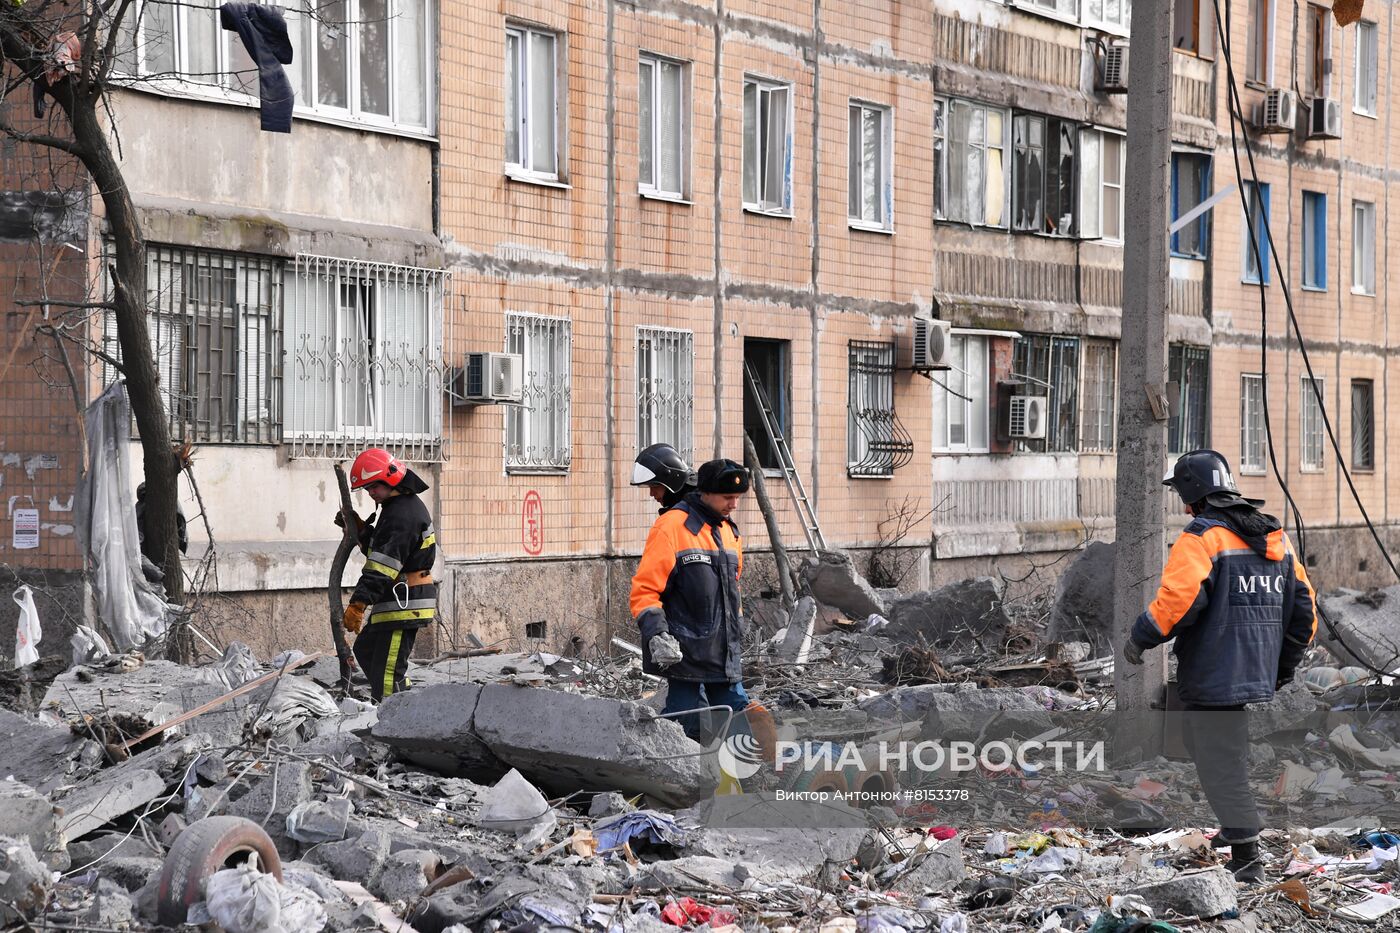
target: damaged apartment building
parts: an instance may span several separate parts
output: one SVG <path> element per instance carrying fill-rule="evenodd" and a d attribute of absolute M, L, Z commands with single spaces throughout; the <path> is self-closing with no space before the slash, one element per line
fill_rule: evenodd
<path fill-rule="evenodd" d="M 422 0 L 337 0 L 314 18 L 289 8 L 297 105 L 290 135 L 257 132 L 255 73 L 235 33 L 217 30 L 217 10 L 150 2 L 124 61 L 131 78 L 112 98 L 126 172 L 150 243 L 151 327 L 174 436 L 193 443 L 198 494 L 182 479 L 193 570 L 215 539 L 207 623 L 262 650 L 325 643 L 325 595 L 338 495 L 331 465 L 372 444 L 389 447 L 425 475 L 444 560 L 437 649 L 467 642 L 627 635 L 627 583 L 655 512 L 645 492 L 627 485 L 632 457 L 649 442 L 670 441 L 694 464 L 719 455 L 742 461 L 746 434 L 754 441 L 787 545 L 802 553 L 816 539 L 867 558 L 893 548 L 907 590 L 1112 538 L 1117 355 L 1125 202 L 1129 0 L 937 0 L 933 4 L 639 1 L 586 10 L 565 0 L 492 4 Z M 1255 435 L 1234 423 L 1250 326 L 1238 268 L 1240 210 L 1228 201 L 1172 235 L 1171 321 L 1172 451 L 1212 443 L 1236 460 Z M 8 519 L 37 512 L 38 535 L 0 540 L 0 563 L 27 579 L 79 581 L 82 561 L 63 508 L 79 473 L 81 442 L 68 386 L 35 376 L 54 365 L 17 304 L 5 310 L 18 355 L 0 379 L 11 406 L 1 417 Z M 1172 202 L 1178 217 L 1206 198 L 1226 172 L 1216 151 L 1225 109 L 1209 2 L 1178 2 Z M 1263 158 L 1279 174 L 1304 165 L 1348 186 L 1363 142 L 1290 147 L 1280 135 Z M 105 225 L 97 207 L 54 260 L 100 283 Z M 758 595 L 775 588 L 759 509 L 747 501 L 738 516 L 752 554 L 748 584 Z M 38 277 L 54 246 L 5 246 L 17 274 Z M 790 458 L 821 527 L 800 519 L 780 467 Z M 1283 86 L 1293 40 L 1281 13 L 1269 46 Z M 97 361 L 79 382 L 91 399 L 112 374 Z M 1338 348 L 1381 338 L 1371 324 L 1335 338 Z M 1298 479 L 1325 499 L 1326 468 Z M 1297 446 L 1294 411 L 1274 441 Z M 110 349 L 111 332 L 98 317 L 92 339 Z M 1374 400 L 1383 403 L 1384 368 L 1374 369 Z M 1313 522 L 1346 524 L 1341 505 Z M 1372 444 L 1378 490 L 1385 443 Z M 1274 210 L 1290 196 L 1280 174 Z M 1237 35 L 1253 21 L 1239 3 Z"/>

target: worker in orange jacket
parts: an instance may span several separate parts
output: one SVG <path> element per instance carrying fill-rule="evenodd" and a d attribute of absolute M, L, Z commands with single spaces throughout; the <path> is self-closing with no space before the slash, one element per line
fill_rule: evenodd
<path fill-rule="evenodd" d="M 741 639 L 744 626 L 740 589 L 743 560 L 741 538 L 731 516 L 750 486 L 750 472 L 734 461 L 721 459 L 702 464 L 697 475 L 697 490 L 660 515 L 652 527 L 631 589 L 630 608 L 641 634 L 644 672 L 664 676 L 669 684 L 663 716 L 722 705 L 738 713 L 750 704 L 741 680 Z M 700 739 L 699 716 L 693 714 L 677 716 L 689 736 Z"/>
<path fill-rule="evenodd" d="M 1185 707 L 1183 736 L 1197 768 L 1203 790 L 1222 826 L 1212 844 L 1232 849 L 1229 868 L 1241 882 L 1258 883 L 1264 879 L 1258 848 L 1260 821 L 1246 768 L 1250 734 L 1244 704 L 1269 701 L 1293 676 L 1317 630 L 1316 597 L 1304 567 L 1277 518 L 1258 511 L 1262 501 L 1242 498 L 1224 457 L 1213 450 L 1198 450 L 1182 455 L 1164 480 L 1182 498 L 1191 521 L 1171 549 L 1156 598 L 1134 623 L 1123 654 L 1130 664 L 1142 664 L 1144 651 L 1173 640 L 1180 697 Z"/>

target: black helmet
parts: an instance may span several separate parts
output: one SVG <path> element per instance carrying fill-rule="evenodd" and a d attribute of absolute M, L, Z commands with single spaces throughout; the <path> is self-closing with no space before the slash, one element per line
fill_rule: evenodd
<path fill-rule="evenodd" d="M 680 493 L 690 479 L 690 470 L 688 465 L 675 448 L 668 444 L 658 443 L 649 446 L 640 452 L 635 460 L 630 484 L 634 486 L 660 485 L 673 494 Z"/>
<path fill-rule="evenodd" d="M 1172 470 L 1164 477 L 1163 484 L 1172 487 L 1186 504 L 1193 505 L 1212 496 L 1225 500 L 1254 504 L 1260 500 L 1246 500 L 1241 496 L 1227 461 L 1223 455 L 1211 449 L 1202 449 L 1186 453 L 1179 457 Z"/>
<path fill-rule="evenodd" d="M 726 459 L 717 459 L 705 463 L 699 469 L 697 483 L 700 492 L 708 493 L 735 494 L 748 492 L 750 487 L 750 471 L 734 461 Z"/>

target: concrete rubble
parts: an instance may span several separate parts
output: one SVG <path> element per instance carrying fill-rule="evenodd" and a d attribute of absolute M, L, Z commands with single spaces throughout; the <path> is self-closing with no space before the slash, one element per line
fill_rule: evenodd
<path fill-rule="evenodd" d="M 341 694 L 325 657 L 283 673 L 235 645 L 201 668 L 125 655 L 66 670 L 50 683 L 37 716 L 0 710 L 0 921 L 109 930 L 152 929 L 162 909 L 227 928 L 495 933 L 500 929 L 558 927 L 600 932 L 688 928 L 874 933 L 959 930 L 1119 931 L 1153 919 L 1156 930 L 1286 929 L 1305 920 L 1301 897 L 1331 911 L 1384 912 L 1400 844 L 1380 820 L 1400 786 L 1400 726 L 1384 688 L 1364 670 L 1336 668 L 1316 649 L 1299 676 L 1251 722 L 1250 764 L 1267 818 L 1262 847 L 1272 888 L 1242 887 L 1223 867 L 1230 852 L 1209 847 L 1213 827 L 1185 759 L 1162 758 L 1081 777 L 1017 766 L 959 774 L 945 765 L 921 775 L 904 764 L 826 759 L 838 745 L 868 752 L 895 737 L 1016 746 L 1082 728 L 1111 700 L 1112 660 L 1087 612 L 1093 588 L 1062 584 L 1057 603 L 1009 604 L 999 582 L 981 578 L 890 600 L 863 587 L 846 561 L 825 558 L 812 572 L 824 589 L 801 600 L 785 631 L 746 646 L 746 687 L 767 712 L 747 719 L 752 742 L 700 746 L 658 713 L 660 682 L 642 674 L 635 654 L 500 653 L 413 664 L 414 687 L 377 707 Z M 225 855 L 177 907 L 160 906 L 172 850 L 220 821 L 229 819 L 259 866 Z M 1358 834 L 1303 828 L 1307 806 L 1377 814 Z M 1378 714 L 1358 723 L 1339 716 L 1363 700 Z M 276 925 L 241 925 L 258 910 L 276 911 Z M 832 624 L 816 600 L 847 614 Z"/>

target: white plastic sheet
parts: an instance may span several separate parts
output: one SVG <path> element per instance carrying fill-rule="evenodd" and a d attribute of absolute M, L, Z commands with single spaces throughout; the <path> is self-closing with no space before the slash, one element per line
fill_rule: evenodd
<path fill-rule="evenodd" d="M 206 884 L 206 907 L 209 918 L 229 933 L 318 933 L 327 923 L 327 915 L 319 899 L 309 891 L 297 885 L 280 883 L 274 876 L 259 872 L 246 865 L 237 868 L 221 870 L 210 876 Z"/>
<path fill-rule="evenodd" d="M 14 668 L 19 669 L 37 662 L 40 656 L 36 646 L 42 639 L 42 632 L 37 610 L 34 603 L 32 591 L 28 585 L 22 585 L 13 592 L 13 599 L 19 607 L 19 615 L 17 623 Z"/>
<path fill-rule="evenodd" d="M 87 408 L 85 416 L 90 465 L 80 481 L 75 505 L 78 530 L 89 560 L 99 616 L 119 653 L 142 647 L 165 633 L 177 609 L 166 601 L 163 589 L 148 582 L 142 572 L 139 540 L 131 491 L 130 446 L 131 407 L 123 384 L 118 380 Z"/>

